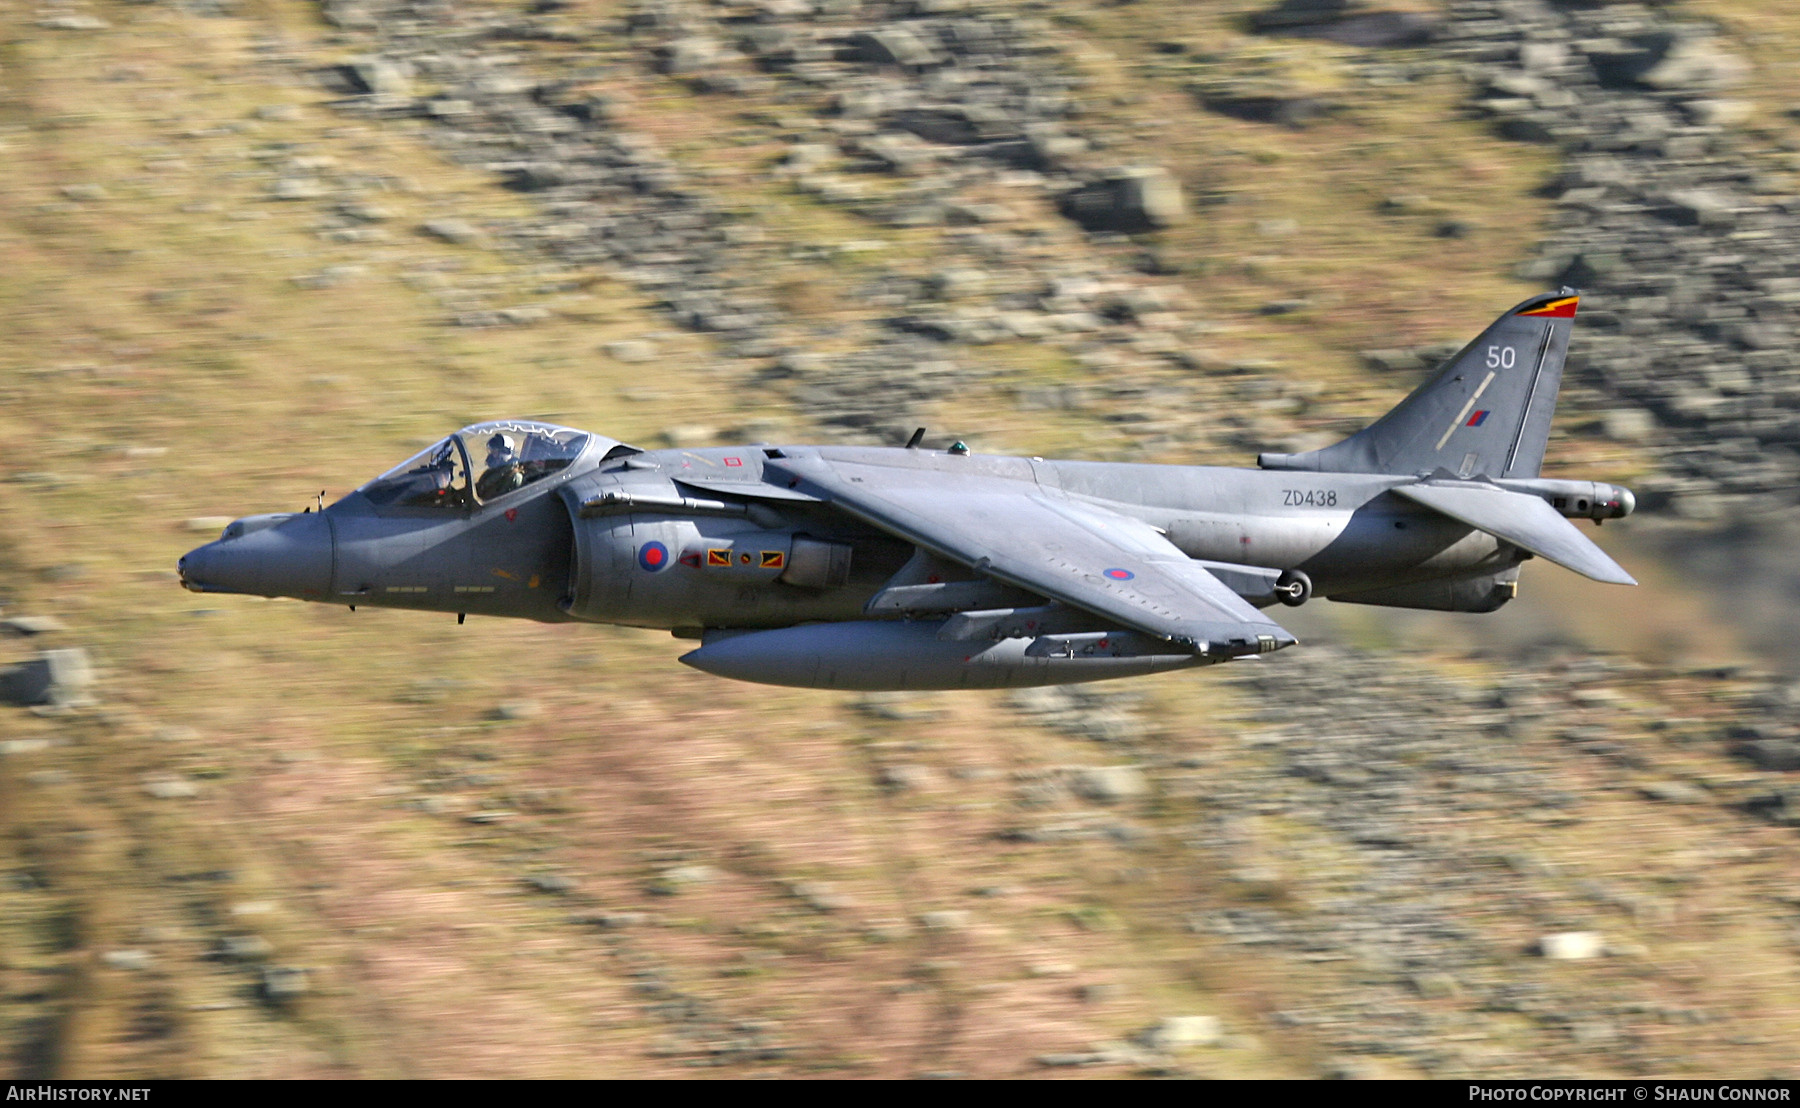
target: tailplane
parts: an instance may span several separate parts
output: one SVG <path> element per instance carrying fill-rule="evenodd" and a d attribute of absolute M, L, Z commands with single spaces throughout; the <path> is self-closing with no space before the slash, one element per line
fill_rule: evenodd
<path fill-rule="evenodd" d="M 1447 472 L 1458 477 L 1527 478 L 1539 476 L 1578 302 L 1577 291 L 1565 287 L 1561 292 L 1533 297 L 1508 311 L 1380 420 L 1340 443 L 1302 454 L 1260 454 L 1258 464 L 1266 469 L 1420 475 Z"/>

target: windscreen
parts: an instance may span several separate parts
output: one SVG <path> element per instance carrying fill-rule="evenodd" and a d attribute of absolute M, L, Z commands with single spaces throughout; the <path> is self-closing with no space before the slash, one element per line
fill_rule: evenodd
<path fill-rule="evenodd" d="M 385 507 L 422 507 L 452 509 L 463 509 L 469 506 L 469 486 L 467 465 L 456 437 L 452 436 L 435 444 L 366 484 L 359 490 L 373 505 Z"/>

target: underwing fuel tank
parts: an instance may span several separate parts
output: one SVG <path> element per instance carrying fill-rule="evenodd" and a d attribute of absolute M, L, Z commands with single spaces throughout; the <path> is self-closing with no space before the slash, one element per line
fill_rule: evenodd
<path fill-rule="evenodd" d="M 946 621 L 856 621 L 810 624 L 765 631 L 707 631 L 701 648 L 680 657 L 683 663 L 718 676 L 772 685 L 864 691 L 936 690 L 1019 687 L 1096 681 L 1210 664 L 1222 659 L 1188 653 L 1154 653 L 1168 645 L 1131 632 L 1103 632 L 979 641 L 939 638 Z"/>

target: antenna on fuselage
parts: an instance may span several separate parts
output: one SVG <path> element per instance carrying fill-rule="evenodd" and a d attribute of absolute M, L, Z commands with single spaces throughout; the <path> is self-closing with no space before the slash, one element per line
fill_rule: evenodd
<path fill-rule="evenodd" d="M 913 433 L 907 442 L 905 448 L 908 449 L 916 449 L 920 444 L 926 432 L 926 427 L 919 427 Z"/>

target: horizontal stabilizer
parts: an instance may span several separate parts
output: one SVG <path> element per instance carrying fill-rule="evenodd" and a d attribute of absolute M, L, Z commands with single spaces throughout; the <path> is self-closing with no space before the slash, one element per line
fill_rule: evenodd
<path fill-rule="evenodd" d="M 1636 580 L 1543 499 L 1527 494 L 1510 492 L 1491 485 L 1472 483 L 1421 483 L 1393 488 L 1393 492 L 1587 577 L 1606 583 L 1636 585 Z"/>

